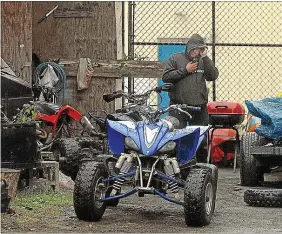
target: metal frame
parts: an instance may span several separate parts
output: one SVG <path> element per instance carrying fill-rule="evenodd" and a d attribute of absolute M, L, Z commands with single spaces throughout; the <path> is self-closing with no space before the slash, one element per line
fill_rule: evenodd
<path fill-rule="evenodd" d="M 142 163 L 138 155 L 134 155 L 137 159 L 138 163 L 138 167 L 133 171 L 129 172 L 128 173 L 105 179 L 102 181 L 105 182 L 114 181 L 121 178 L 126 178 L 135 175 L 135 179 L 138 175 L 139 173 L 140 186 L 127 191 L 121 194 L 100 199 L 97 201 L 102 201 L 100 202 L 114 200 L 126 197 L 131 195 L 137 192 L 143 192 L 149 194 L 154 194 L 158 195 L 164 199 L 168 201 L 172 202 L 176 204 L 182 205 L 185 203 L 172 198 L 171 198 L 167 196 L 158 190 L 150 186 L 153 176 L 156 176 L 163 179 L 177 183 L 180 187 L 184 188 L 185 182 L 166 175 L 162 173 L 156 171 L 155 168 L 156 165 L 161 158 L 157 158 L 152 167 L 148 181 L 146 186 L 143 185 Z"/>
<path fill-rule="evenodd" d="M 243 47 L 245 46 L 250 47 L 278 47 L 278 48 L 282 47 L 282 44 L 264 44 L 242 43 L 222 43 L 216 42 L 216 3 L 217 2 L 213 1 L 211 2 L 212 6 L 212 17 L 211 22 L 212 20 L 212 43 L 207 43 L 207 45 L 212 47 L 212 59 L 215 64 L 216 62 L 216 57 L 215 53 L 216 49 L 216 46 L 226 46 Z M 185 43 L 170 43 L 148 42 L 139 42 L 134 40 L 135 37 L 134 32 L 135 7 L 135 3 L 130 1 L 129 6 L 129 13 L 131 17 L 129 19 L 129 29 L 130 27 L 128 38 L 129 36 L 129 55 L 134 55 L 134 45 L 185 45 Z M 212 91 L 213 101 L 217 101 L 216 92 L 216 81 L 213 81 Z M 134 78 L 132 78 L 128 80 L 132 80 L 132 86 L 134 89 Z"/>

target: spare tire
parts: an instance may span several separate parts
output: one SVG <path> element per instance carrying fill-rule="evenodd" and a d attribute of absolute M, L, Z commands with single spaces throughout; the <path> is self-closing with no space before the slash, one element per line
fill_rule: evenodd
<path fill-rule="evenodd" d="M 282 189 L 270 189 L 272 188 L 267 189 L 267 188 L 262 189 L 258 188 L 260 189 L 249 189 L 245 191 L 244 196 L 244 202 L 251 206 L 268 207 L 282 207 Z"/>

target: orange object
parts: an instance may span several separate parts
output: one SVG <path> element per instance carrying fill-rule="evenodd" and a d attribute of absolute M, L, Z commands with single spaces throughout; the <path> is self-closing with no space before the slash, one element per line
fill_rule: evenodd
<path fill-rule="evenodd" d="M 260 118 L 253 116 L 250 114 L 248 114 L 247 121 L 246 131 L 249 132 L 255 132 L 256 128 L 261 125 L 261 122 Z"/>
<path fill-rule="evenodd" d="M 234 153 L 236 138 L 236 131 L 232 129 L 222 129 L 218 128 L 220 129 L 215 129 L 213 135 L 211 147 L 211 162 L 215 163 L 219 163 L 220 162 L 226 157 L 228 161 L 234 158 L 235 152 Z M 210 129 L 209 134 L 211 138 L 211 130 Z"/>

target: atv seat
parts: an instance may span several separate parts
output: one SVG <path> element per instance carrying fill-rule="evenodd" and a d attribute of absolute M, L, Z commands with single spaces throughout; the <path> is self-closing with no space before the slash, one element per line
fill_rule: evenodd
<path fill-rule="evenodd" d="M 40 102 L 35 102 L 36 110 L 37 111 L 38 111 L 43 114 L 50 115 L 55 115 L 59 110 L 60 108 L 61 107 L 53 103 L 43 102 L 45 101 L 38 101 Z"/>

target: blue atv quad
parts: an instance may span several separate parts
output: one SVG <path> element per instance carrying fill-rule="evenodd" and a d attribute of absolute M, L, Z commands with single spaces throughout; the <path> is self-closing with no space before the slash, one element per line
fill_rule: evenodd
<path fill-rule="evenodd" d="M 93 161 L 84 161 L 75 180 L 74 197 L 74 206 L 77 217 L 82 220 L 91 221 L 97 221 L 101 219 L 106 209 L 107 205 L 117 205 L 119 199 L 135 194 L 142 198 L 148 194 L 157 195 L 168 201 L 184 206 L 184 215 L 187 226 L 203 226 L 209 224 L 214 213 L 216 196 L 218 171 L 216 166 L 209 164 L 197 164 L 194 159 L 196 151 L 209 130 L 209 126 L 188 126 L 182 129 L 178 129 L 179 121 L 171 116 L 167 116 L 161 119 L 160 116 L 172 110 L 177 110 L 186 114 L 191 117 L 187 110 L 199 110 L 199 108 L 182 105 L 171 105 L 164 110 L 159 110 L 146 109 L 148 113 L 142 112 L 147 117 L 140 121 L 135 121 L 131 120 L 123 121 L 107 118 L 107 134 L 108 142 L 112 155 L 100 155 Z"/>

